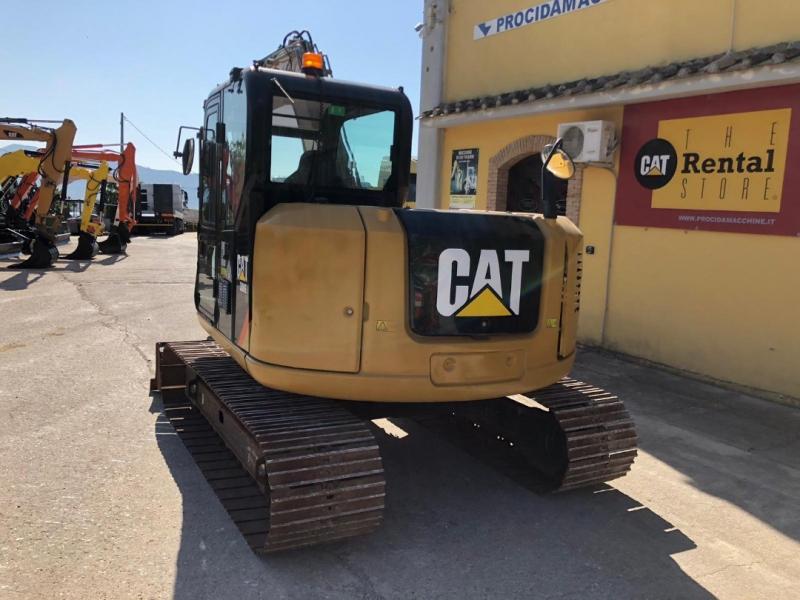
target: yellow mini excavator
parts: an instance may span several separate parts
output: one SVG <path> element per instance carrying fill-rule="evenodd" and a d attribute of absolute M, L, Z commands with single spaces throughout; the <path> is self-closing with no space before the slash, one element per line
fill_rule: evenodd
<path fill-rule="evenodd" d="M 0 247 L 4 250 L 13 251 L 19 249 L 29 252 L 33 232 L 20 211 L 20 206 L 29 191 L 31 191 L 38 177 L 38 169 L 42 158 L 33 153 L 23 149 L 0 155 L 0 179 L 3 183 L 0 192 Z"/>
<path fill-rule="evenodd" d="M 237 68 L 206 100 L 204 122 L 178 153 L 188 174 L 199 139 L 200 197 L 195 304 L 201 324 L 211 337 L 207 341 L 158 343 L 152 389 L 160 391 L 166 413 L 252 549 L 269 553 L 370 532 L 382 521 L 385 494 L 383 467 L 370 419 L 399 416 L 417 420 L 428 428 L 526 471 L 544 488 L 562 490 L 595 485 L 626 474 L 636 455 L 635 427 L 621 401 L 597 387 L 567 378 L 575 357 L 581 271 L 581 233 L 568 219 L 556 215 L 555 177 L 570 177 L 573 164 L 558 142 L 543 152 L 543 214 L 402 209 L 408 183 L 412 130 L 412 108 L 402 90 L 338 81 L 306 32 L 292 32 L 275 52 L 244 69 Z"/>
<path fill-rule="evenodd" d="M 1 118 L 0 123 L 0 140 L 45 142 L 46 146 L 38 165 L 38 170 L 41 180 L 35 212 L 35 227 L 34 238 L 31 243 L 31 257 L 19 264 L 14 266 L 20 268 L 42 268 L 51 266 L 58 256 L 58 251 L 55 244 L 55 237 L 59 230 L 60 222 L 58 215 L 49 214 L 57 186 L 65 174 L 76 132 L 76 126 L 71 120 L 55 121 L 34 121 L 26 119 Z M 60 124 L 55 128 L 49 128 L 46 124 Z"/>
<path fill-rule="evenodd" d="M 96 217 L 94 210 L 97 199 L 104 192 L 108 179 L 112 177 L 112 173 L 107 162 L 103 161 L 98 165 L 84 165 L 80 163 L 72 166 L 70 170 L 70 179 L 86 179 L 86 185 L 80 220 L 78 236 L 78 246 L 74 251 L 63 257 L 70 260 L 90 260 L 99 252 L 97 237 L 104 233 L 102 220 Z"/>

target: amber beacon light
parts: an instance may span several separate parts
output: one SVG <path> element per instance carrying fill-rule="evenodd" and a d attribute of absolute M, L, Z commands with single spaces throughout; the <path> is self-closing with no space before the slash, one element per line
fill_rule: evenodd
<path fill-rule="evenodd" d="M 307 73 L 320 74 L 324 71 L 324 58 L 321 53 L 311 52 L 307 52 L 303 54 L 302 63 L 302 70 Z"/>

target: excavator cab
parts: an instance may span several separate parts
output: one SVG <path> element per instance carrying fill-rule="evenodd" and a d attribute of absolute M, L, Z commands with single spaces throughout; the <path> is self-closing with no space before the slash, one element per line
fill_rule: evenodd
<path fill-rule="evenodd" d="M 365 206 L 390 208 L 401 207 L 408 190 L 412 123 L 411 105 L 402 90 L 359 85 L 321 77 L 258 67 L 252 70 L 232 70 L 230 81 L 214 90 L 205 103 L 205 121 L 199 133 L 200 196 L 197 279 L 195 296 L 198 313 L 230 339 L 246 343 L 249 324 L 249 264 L 254 248 L 256 222 L 277 205 Z"/>

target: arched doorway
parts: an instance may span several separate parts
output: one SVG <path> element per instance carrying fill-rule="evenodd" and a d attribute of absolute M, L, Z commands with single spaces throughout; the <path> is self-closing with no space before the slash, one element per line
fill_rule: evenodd
<path fill-rule="evenodd" d="M 546 144 L 554 142 L 555 138 L 545 135 L 531 135 L 514 140 L 489 159 L 487 209 L 500 211 L 541 212 L 539 187 L 541 162 L 539 155 Z M 575 176 L 568 182 L 559 182 L 559 194 L 562 199 L 559 206 L 559 213 L 567 215 L 574 223 L 578 224 L 583 172 L 582 165 L 576 165 Z M 515 198 L 510 198 L 508 194 L 516 194 Z"/>
<path fill-rule="evenodd" d="M 542 213 L 544 208 L 541 204 L 541 177 L 542 161 L 539 153 L 525 157 L 509 168 L 506 198 L 506 210 L 513 212 L 529 212 Z M 554 180 L 554 186 L 558 199 L 558 214 L 566 215 L 566 201 L 568 189 L 568 181 Z"/>

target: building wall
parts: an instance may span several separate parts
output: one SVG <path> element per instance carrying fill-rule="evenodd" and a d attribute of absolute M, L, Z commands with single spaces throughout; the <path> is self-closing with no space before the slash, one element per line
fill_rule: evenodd
<path fill-rule="evenodd" d="M 799 37 L 800 3 L 796 0 L 651 0 L 609 0 L 591 8 L 478 40 L 473 40 L 473 31 L 476 24 L 538 4 L 543 0 L 495 0 L 489 3 L 470 0 L 450 0 L 450 13 L 447 31 L 445 101 L 453 101 L 551 83 L 557 83 L 699 57 L 791 40 Z"/>
<path fill-rule="evenodd" d="M 475 209 L 487 209 L 490 171 L 489 167 L 491 159 L 512 142 L 530 136 L 556 136 L 558 123 L 588 120 L 606 120 L 614 122 L 619 131 L 622 125 L 622 108 L 610 108 L 565 112 L 513 119 L 486 121 L 447 129 L 444 134 L 444 138 L 441 169 L 442 169 L 441 186 L 439 197 L 444 200 L 441 204 L 444 209 L 448 207 L 447 199 L 450 195 L 450 179 L 449 175 L 450 161 L 453 149 L 478 148 L 480 159 L 478 163 L 478 180 Z"/>
<path fill-rule="evenodd" d="M 603 344 L 612 349 L 727 381 L 800 398 L 800 318 L 800 284 L 796 266 L 800 257 L 800 238 L 616 226 L 614 230 L 612 265 L 609 281 L 609 302 Z"/>

